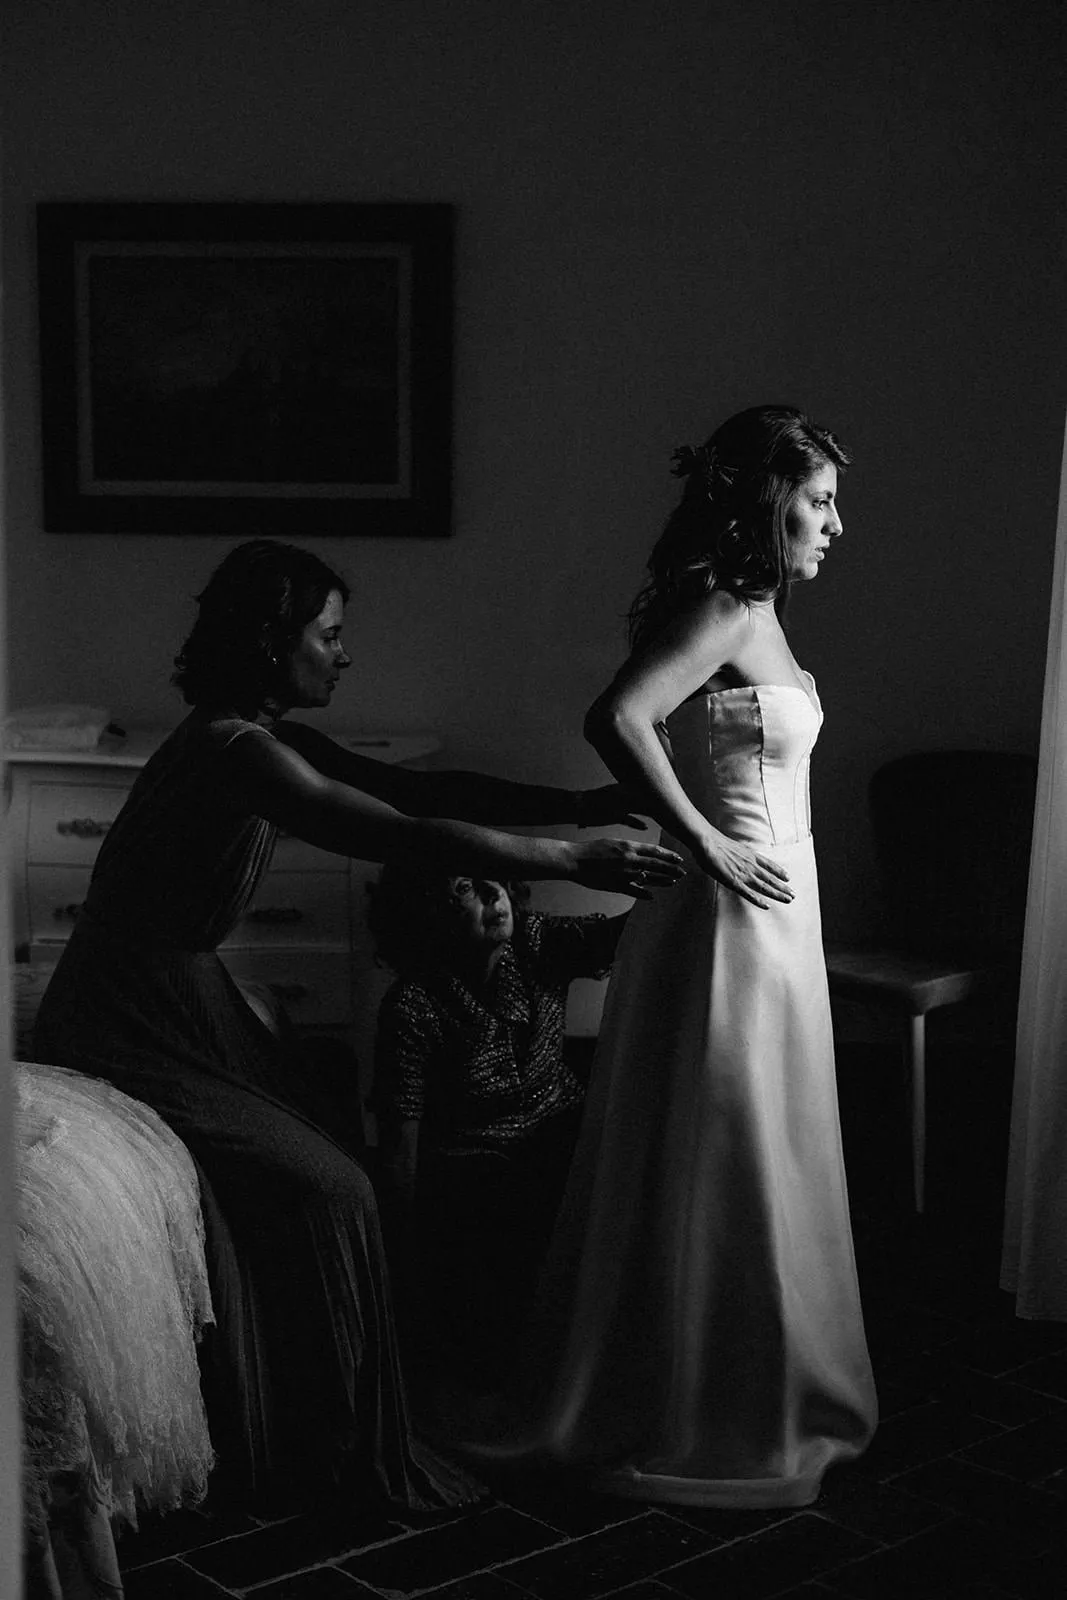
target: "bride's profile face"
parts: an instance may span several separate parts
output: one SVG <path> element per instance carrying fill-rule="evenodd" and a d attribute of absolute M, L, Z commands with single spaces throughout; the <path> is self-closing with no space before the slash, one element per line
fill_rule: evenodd
<path fill-rule="evenodd" d="M 791 567 L 789 576 L 791 581 L 812 579 L 816 576 L 832 540 L 843 531 L 837 508 L 837 468 L 827 462 L 800 485 L 786 515 L 786 528 L 790 544 Z"/>

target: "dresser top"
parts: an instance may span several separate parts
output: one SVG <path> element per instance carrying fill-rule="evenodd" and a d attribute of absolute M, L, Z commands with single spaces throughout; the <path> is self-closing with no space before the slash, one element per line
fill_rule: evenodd
<path fill-rule="evenodd" d="M 172 730 L 167 728 L 129 729 L 124 738 L 105 734 L 96 747 L 89 749 L 17 749 L 4 752 L 4 760 L 9 767 L 24 765 L 74 766 L 106 769 L 141 768 Z M 390 764 L 419 759 L 438 750 L 442 741 L 430 734 L 347 733 L 331 732 L 329 736 L 352 751 Z"/>

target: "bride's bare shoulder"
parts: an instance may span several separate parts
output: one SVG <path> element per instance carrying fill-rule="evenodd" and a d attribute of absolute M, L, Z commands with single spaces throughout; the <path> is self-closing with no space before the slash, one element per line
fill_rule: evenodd
<path fill-rule="evenodd" d="M 691 687 L 696 687 L 732 661 L 745 646 L 747 609 L 744 603 L 725 591 L 713 590 L 691 600 L 683 607 L 630 658 L 636 670 L 659 670 L 666 666 L 674 678 L 681 676 Z"/>
<path fill-rule="evenodd" d="M 719 637 L 740 637 L 750 619 L 750 608 L 744 601 L 728 591 L 718 588 L 708 591 L 690 604 L 678 618 L 687 632 L 706 632 Z"/>
<path fill-rule="evenodd" d="M 623 676 L 641 676 L 666 670 L 675 678 L 691 679 L 694 687 L 731 660 L 745 645 L 747 608 L 744 603 L 725 591 L 711 590 L 689 600 L 638 643 L 628 660 Z"/>

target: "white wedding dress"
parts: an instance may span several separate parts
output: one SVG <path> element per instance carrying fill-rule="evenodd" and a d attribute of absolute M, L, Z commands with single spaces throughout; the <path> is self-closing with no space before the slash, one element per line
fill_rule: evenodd
<path fill-rule="evenodd" d="M 635 907 L 617 958 L 596 1055 L 582 1135 L 538 1300 L 543 1318 L 536 1367 L 544 1376 L 534 1425 L 497 1455 L 532 1454 L 591 1470 L 601 1488 L 650 1500 L 739 1507 L 806 1504 L 816 1497 L 825 1468 L 862 1452 L 876 1427 L 876 1400 L 861 1315 L 841 1148 L 831 1026 L 809 808 L 808 765 L 823 717 L 811 678 L 808 686 L 749 686 L 699 694 L 680 706 L 667 723 L 674 765 L 685 791 L 716 827 L 779 861 L 788 870 L 794 901 L 758 909 L 692 867 L 682 883 Z"/>

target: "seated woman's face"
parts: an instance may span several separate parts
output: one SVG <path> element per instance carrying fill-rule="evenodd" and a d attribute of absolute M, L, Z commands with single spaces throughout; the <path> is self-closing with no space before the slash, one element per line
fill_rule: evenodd
<path fill-rule="evenodd" d="M 342 670 L 352 664 L 341 640 L 344 603 L 339 591 L 331 591 L 319 615 L 306 625 L 289 658 L 289 680 L 286 698 L 289 707 L 320 707 L 328 705 Z"/>
<path fill-rule="evenodd" d="M 447 931 L 449 935 L 468 944 L 490 947 L 504 944 L 511 939 L 514 929 L 513 911 L 506 887 L 500 881 L 462 877 L 449 878 Z"/>

